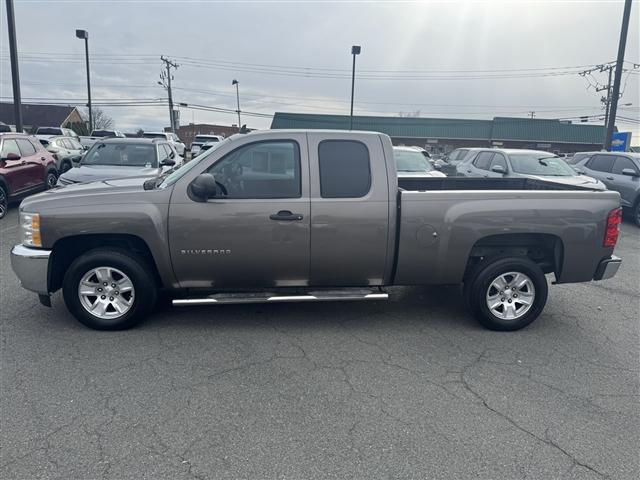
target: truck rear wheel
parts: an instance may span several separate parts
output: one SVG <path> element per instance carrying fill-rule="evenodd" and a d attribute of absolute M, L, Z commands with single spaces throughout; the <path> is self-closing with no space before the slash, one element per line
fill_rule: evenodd
<path fill-rule="evenodd" d="M 547 280 L 543 272 L 537 264 L 527 258 L 515 257 L 501 257 L 480 265 L 476 273 L 465 286 L 468 304 L 473 314 L 483 326 L 491 330 L 512 331 L 520 329 L 530 324 L 540 315 L 546 303 L 548 292 Z"/>
<path fill-rule="evenodd" d="M 83 254 L 72 263 L 65 275 L 63 282 L 63 294 L 67 308 L 81 323 L 90 328 L 100 330 L 119 330 L 129 328 L 139 323 L 153 308 L 156 301 L 157 291 L 153 275 L 143 259 L 126 251 L 117 249 L 96 249 Z"/>

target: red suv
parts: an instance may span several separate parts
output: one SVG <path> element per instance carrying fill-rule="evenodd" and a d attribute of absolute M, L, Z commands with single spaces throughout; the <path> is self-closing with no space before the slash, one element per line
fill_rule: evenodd
<path fill-rule="evenodd" d="M 35 137 L 17 133 L 0 133 L 0 218 L 4 217 L 8 208 L 9 201 L 36 191 L 51 188 L 56 185 L 58 174 L 54 157 L 45 149 Z"/>

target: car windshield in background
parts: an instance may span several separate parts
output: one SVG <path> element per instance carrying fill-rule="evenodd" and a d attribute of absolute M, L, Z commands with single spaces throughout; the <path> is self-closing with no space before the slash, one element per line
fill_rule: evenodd
<path fill-rule="evenodd" d="M 203 136 L 197 135 L 194 140 L 194 142 L 216 142 L 218 141 L 218 137 L 206 136 L 207 135 Z"/>
<path fill-rule="evenodd" d="M 529 175 L 554 176 L 575 176 L 576 172 L 561 158 L 553 156 L 545 156 L 540 153 L 513 153 L 509 155 L 513 170 L 517 173 Z"/>
<path fill-rule="evenodd" d="M 99 143 L 92 148 L 81 161 L 81 165 L 102 165 L 132 167 L 138 167 L 157 168 L 156 149 L 154 145 L 146 144 Z"/>
<path fill-rule="evenodd" d="M 38 128 L 37 130 L 37 134 L 40 135 L 61 135 L 62 133 L 61 129 L 59 128 L 49 128 L 46 127 L 42 128 Z"/>
<path fill-rule="evenodd" d="M 143 133 L 142 138 L 157 139 L 155 138 L 166 139 L 166 135 L 161 133 Z"/>
<path fill-rule="evenodd" d="M 425 155 L 421 151 L 398 150 L 394 150 L 394 157 L 397 171 L 408 172 L 422 172 L 435 170 L 432 166 Z"/>
<path fill-rule="evenodd" d="M 110 131 L 102 130 L 92 131 L 92 136 L 97 137 L 111 137 L 115 136 L 114 132 Z"/>

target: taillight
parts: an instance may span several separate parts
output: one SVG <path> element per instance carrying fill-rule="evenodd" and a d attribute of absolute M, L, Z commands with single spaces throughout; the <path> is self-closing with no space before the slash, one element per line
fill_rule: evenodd
<path fill-rule="evenodd" d="M 621 223 L 622 219 L 622 208 L 616 208 L 608 214 L 603 246 L 608 247 L 615 247 L 618 239 L 619 233 L 619 227 Z"/>

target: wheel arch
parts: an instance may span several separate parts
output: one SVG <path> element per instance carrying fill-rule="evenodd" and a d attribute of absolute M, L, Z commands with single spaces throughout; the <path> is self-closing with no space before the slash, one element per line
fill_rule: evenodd
<path fill-rule="evenodd" d="M 88 234 L 65 237 L 57 240 L 53 246 L 49 262 L 48 284 L 50 292 L 55 292 L 61 288 L 66 271 L 74 260 L 81 255 L 91 250 L 110 247 L 121 248 L 128 252 L 132 252 L 142 258 L 151 271 L 157 286 L 162 287 L 163 283 L 155 260 L 149 247 L 143 239 L 135 235 L 127 234 Z"/>
<path fill-rule="evenodd" d="M 486 236 L 477 240 L 472 247 L 468 258 L 464 276 L 466 279 L 472 276 L 478 265 L 486 259 L 502 256 L 524 257 L 528 258 L 537 264 L 545 274 L 554 273 L 557 279 L 561 274 L 564 255 L 564 245 L 562 240 L 558 235 L 542 233 L 506 233 Z"/>

